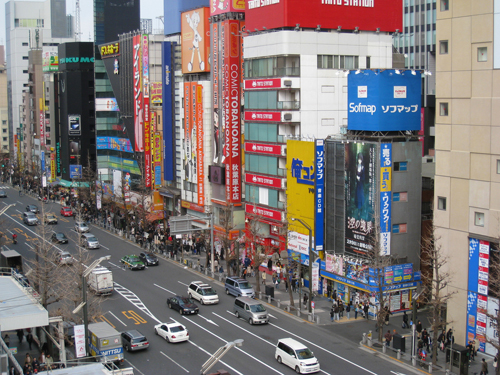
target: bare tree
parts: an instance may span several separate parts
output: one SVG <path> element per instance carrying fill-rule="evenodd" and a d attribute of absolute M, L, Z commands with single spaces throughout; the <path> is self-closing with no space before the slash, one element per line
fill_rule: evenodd
<path fill-rule="evenodd" d="M 219 212 L 219 222 L 223 229 L 222 233 L 219 233 L 219 237 L 221 241 L 224 253 L 228 275 L 229 277 L 231 274 L 232 268 L 231 266 L 236 262 L 236 273 L 238 272 L 239 266 L 239 261 L 238 257 L 237 250 L 239 250 L 239 243 L 237 242 L 237 238 L 233 238 L 233 234 L 236 227 L 233 220 L 234 210 L 234 206 L 229 205 L 223 207 Z"/>

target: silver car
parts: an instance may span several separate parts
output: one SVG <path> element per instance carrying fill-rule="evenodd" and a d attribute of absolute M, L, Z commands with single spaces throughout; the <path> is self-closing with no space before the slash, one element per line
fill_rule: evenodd
<path fill-rule="evenodd" d="M 88 249 L 96 249 L 100 247 L 100 245 L 97 239 L 93 234 L 89 233 L 85 233 L 81 235 L 82 239 L 82 245 Z"/>
<path fill-rule="evenodd" d="M 25 212 L 23 215 L 23 222 L 28 225 L 38 225 L 39 223 L 39 221 L 35 214 L 31 212 Z"/>
<path fill-rule="evenodd" d="M 74 263 L 74 259 L 69 252 L 65 251 L 63 251 L 57 256 L 56 261 L 59 264 L 64 265 L 62 264 L 69 265 L 70 265 Z"/>
<path fill-rule="evenodd" d="M 80 233 L 86 233 L 90 231 L 90 229 L 88 226 L 86 222 L 82 221 L 77 221 L 75 224 L 75 230 Z"/>

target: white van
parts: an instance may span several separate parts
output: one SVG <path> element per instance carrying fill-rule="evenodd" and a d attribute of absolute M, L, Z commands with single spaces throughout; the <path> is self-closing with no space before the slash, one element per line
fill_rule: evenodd
<path fill-rule="evenodd" d="M 268 313 L 264 306 L 258 301 L 247 297 L 239 297 L 235 299 L 233 310 L 237 318 L 242 318 L 248 321 L 250 325 L 257 324 L 264 324 L 269 322 L 269 318 Z"/>
<path fill-rule="evenodd" d="M 290 367 L 300 374 L 306 374 L 320 371 L 320 365 L 318 360 L 314 356 L 313 352 L 309 350 L 306 346 L 291 338 L 286 338 L 284 339 L 280 339 L 276 347 L 275 358 L 280 364 L 282 363 Z"/>

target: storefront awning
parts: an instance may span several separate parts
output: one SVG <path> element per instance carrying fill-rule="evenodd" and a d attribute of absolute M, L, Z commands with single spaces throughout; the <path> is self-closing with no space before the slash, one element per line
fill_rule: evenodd
<path fill-rule="evenodd" d="M 354 288 L 363 291 L 371 293 L 379 290 L 378 286 L 373 286 L 361 283 L 357 281 L 331 273 L 321 269 L 320 273 L 321 277 L 329 279 L 337 282 Z M 408 289 L 417 289 L 417 282 L 415 281 L 413 282 L 409 282 L 387 285 L 382 288 L 384 292 L 391 292 Z"/>
<path fill-rule="evenodd" d="M 166 197 L 170 198 L 174 198 L 181 195 L 181 191 L 178 189 L 171 187 L 162 187 L 158 189 L 159 194 Z"/>
<path fill-rule="evenodd" d="M 85 182 L 71 181 L 69 181 L 62 179 L 59 181 L 59 185 L 65 187 L 89 187 L 89 183 Z"/>

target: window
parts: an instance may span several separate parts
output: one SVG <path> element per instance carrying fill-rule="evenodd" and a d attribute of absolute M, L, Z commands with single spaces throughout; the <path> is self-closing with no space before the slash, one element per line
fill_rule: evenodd
<path fill-rule="evenodd" d="M 245 123 L 245 136 L 247 140 L 269 142 L 278 142 L 278 126 L 275 124 L 250 123 L 249 123 Z"/>
<path fill-rule="evenodd" d="M 440 103 L 440 116 L 448 116 L 448 103 Z"/>
<path fill-rule="evenodd" d="M 7 141 L 7 137 L 3 137 L 3 142 L 6 142 Z"/>
<path fill-rule="evenodd" d="M 484 213 L 480 212 L 475 212 L 475 225 L 478 226 L 484 227 Z"/>
<path fill-rule="evenodd" d="M 439 210 L 443 210 L 446 211 L 446 197 L 438 197 L 438 208 Z"/>
<path fill-rule="evenodd" d="M 22 59 L 25 60 L 29 60 L 29 57 L 27 56 L 23 56 Z"/>
<path fill-rule="evenodd" d="M 7 133 L 7 129 L 2 129 L 2 133 Z"/>
<path fill-rule="evenodd" d="M 28 74 L 28 70 L 23 70 L 23 74 Z"/>
<path fill-rule="evenodd" d="M 407 224 L 394 224 L 392 227 L 392 232 L 395 234 L 400 234 L 407 233 Z"/>
<path fill-rule="evenodd" d="M 440 54 L 448 54 L 448 41 L 440 41 Z"/>
<path fill-rule="evenodd" d="M 500 174 L 500 160 L 497 160 L 497 174 Z"/>
<path fill-rule="evenodd" d="M 407 202 L 408 200 L 408 193 L 406 192 L 394 192 L 393 195 L 393 201 L 396 202 Z"/>
<path fill-rule="evenodd" d="M 486 62 L 487 60 L 487 47 L 478 47 L 478 52 L 477 61 L 480 62 Z"/>
<path fill-rule="evenodd" d="M 246 196 L 247 202 L 269 206 L 274 208 L 278 208 L 278 191 L 270 189 L 263 187 L 255 186 L 247 184 L 245 187 L 246 189 Z"/>
<path fill-rule="evenodd" d="M 407 171 L 407 162 L 395 162 L 394 165 L 394 171 Z"/>
<path fill-rule="evenodd" d="M 333 60 L 334 56 L 332 55 L 318 55 L 317 58 L 317 68 L 320 69 L 333 69 Z"/>
<path fill-rule="evenodd" d="M 245 107 L 249 109 L 278 109 L 278 95 L 277 91 L 245 91 Z"/>
<path fill-rule="evenodd" d="M 6 125 L 7 124 L 7 120 L 2 120 L 2 125 Z"/>
<path fill-rule="evenodd" d="M 247 171 L 273 175 L 278 175 L 278 159 L 275 157 L 260 155 L 250 155 L 250 154 L 246 156 L 245 161 Z"/>
<path fill-rule="evenodd" d="M 342 69 L 347 69 L 351 70 L 360 68 L 359 67 L 359 57 L 357 56 L 339 56 L 339 68 Z"/>
<path fill-rule="evenodd" d="M 449 9 L 449 0 L 441 0 L 440 5 L 440 11 L 448 11 Z"/>
<path fill-rule="evenodd" d="M 370 56 L 366 56 L 366 69 L 371 69 L 371 58 Z"/>

